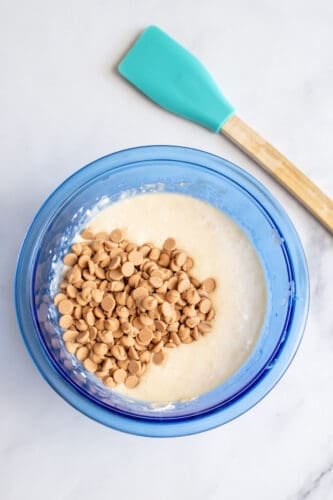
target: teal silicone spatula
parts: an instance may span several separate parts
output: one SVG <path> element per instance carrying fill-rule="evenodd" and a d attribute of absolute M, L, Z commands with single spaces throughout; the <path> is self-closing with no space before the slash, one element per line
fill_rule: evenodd
<path fill-rule="evenodd" d="M 199 60 L 164 32 L 155 26 L 150 26 L 141 35 L 120 63 L 118 67 L 120 74 L 156 103 L 168 110 L 202 125 L 216 132 L 222 133 L 250 156 L 298 199 L 329 231 L 333 233 L 333 201 L 327 196 L 307 177 L 294 165 L 236 115 L 233 107 L 225 98 L 208 72 Z"/>

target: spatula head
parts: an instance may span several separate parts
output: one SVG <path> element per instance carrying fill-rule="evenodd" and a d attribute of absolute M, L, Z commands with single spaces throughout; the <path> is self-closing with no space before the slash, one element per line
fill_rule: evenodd
<path fill-rule="evenodd" d="M 141 35 L 120 63 L 118 67 L 120 74 L 128 80 L 147 96 L 160 105 L 168 110 L 198 123 L 217 132 L 234 111 L 233 107 L 229 104 L 208 72 L 199 60 L 160 29 L 154 26 L 149 26 Z"/>

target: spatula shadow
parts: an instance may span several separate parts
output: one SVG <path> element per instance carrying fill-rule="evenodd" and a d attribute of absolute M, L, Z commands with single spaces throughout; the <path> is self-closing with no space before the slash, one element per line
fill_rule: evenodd
<path fill-rule="evenodd" d="M 112 74 L 117 74 L 118 76 L 118 66 L 121 61 L 127 53 L 132 47 L 135 43 L 137 39 L 141 34 L 144 31 L 142 30 L 138 31 L 137 31 L 136 35 L 133 38 L 132 42 L 129 42 L 128 44 L 121 54 L 121 55 L 117 61 L 111 66 L 110 70 Z"/>

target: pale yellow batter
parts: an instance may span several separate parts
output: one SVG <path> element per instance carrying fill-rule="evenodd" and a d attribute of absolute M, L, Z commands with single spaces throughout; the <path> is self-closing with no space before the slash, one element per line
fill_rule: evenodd
<path fill-rule="evenodd" d="M 166 349 L 167 358 L 162 365 L 149 364 L 137 387 L 130 389 L 119 385 L 115 390 L 136 398 L 157 402 L 164 402 L 191 399 L 219 385 L 239 368 L 249 355 L 259 334 L 264 317 L 266 305 L 266 292 L 263 271 L 257 255 L 251 243 L 241 229 L 227 216 L 212 206 L 197 199 L 182 195 L 165 193 L 153 193 L 140 195 L 114 203 L 88 222 L 93 231 L 110 231 L 117 227 L 124 229 L 128 239 L 139 244 L 149 241 L 160 247 L 166 238 L 171 236 L 176 239 L 178 248 L 183 248 L 196 262 L 192 273 L 201 280 L 213 276 L 217 282 L 217 290 L 212 294 L 216 315 L 212 331 L 198 341 L 172 349 Z"/>

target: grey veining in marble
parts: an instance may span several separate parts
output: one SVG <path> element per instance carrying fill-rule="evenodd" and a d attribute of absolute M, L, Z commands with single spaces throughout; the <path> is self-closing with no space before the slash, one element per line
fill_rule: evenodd
<path fill-rule="evenodd" d="M 210 69 L 241 116 L 275 145 L 329 194 L 333 197 L 333 29 L 333 3 L 329 0 L 261 0 L 207 1 L 187 0 L 57 0 L 0 0 L 0 218 L 1 236 L 0 257 L 0 500 L 87 500 L 93 498 L 134 498 L 167 500 L 333 500 L 333 313 L 333 238 L 294 200 L 264 172 L 225 139 L 163 111 L 146 100 L 119 78 L 113 68 L 141 29 L 152 23 L 158 24 L 199 56 Z M 311 307 L 304 339 L 296 357 L 283 379 L 265 399 L 245 415 L 225 426 L 198 436 L 159 441 L 124 435 L 103 427 L 81 415 L 59 398 L 38 374 L 25 350 L 16 326 L 12 298 L 12 283 L 18 249 L 27 227 L 39 205 L 62 180 L 81 166 L 109 152 L 137 144 L 179 144 L 211 151 L 240 165 L 264 183 L 285 207 L 301 237 L 308 261 L 311 281 Z"/>
<path fill-rule="evenodd" d="M 321 498 L 329 498 L 332 496 L 333 480 L 333 462 L 330 462 L 320 473 L 298 492 L 294 498 L 297 500 L 311 499 L 316 497 Z"/>

